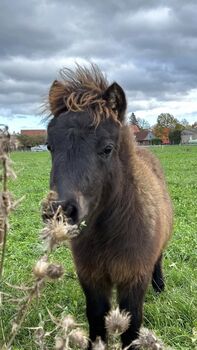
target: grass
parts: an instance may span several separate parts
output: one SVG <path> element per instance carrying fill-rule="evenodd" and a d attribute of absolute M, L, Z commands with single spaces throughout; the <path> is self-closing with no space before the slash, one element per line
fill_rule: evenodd
<path fill-rule="evenodd" d="M 197 195 L 197 146 L 173 146 L 171 147 L 152 147 L 152 151 L 160 158 L 164 169 L 174 205 L 175 219 L 173 237 L 165 253 L 164 265 L 166 280 L 166 291 L 159 296 L 155 296 L 151 288 L 147 292 L 144 314 L 144 326 L 154 330 L 161 339 L 175 350 L 187 350 L 197 348 L 197 338 L 195 331 L 197 327 L 197 258 L 197 213 L 196 209 Z M 48 153 L 39 153 L 17 152 L 12 154 L 15 170 L 18 175 L 17 181 L 10 181 L 10 189 L 18 199 L 24 195 L 26 196 L 19 208 L 11 217 L 10 222 L 11 226 L 9 236 L 5 262 L 4 281 L 18 285 L 26 283 L 32 279 L 32 266 L 42 253 L 41 247 L 38 237 L 39 230 L 42 225 L 39 210 L 39 203 L 48 190 L 50 166 L 50 157 Z M 38 326 L 40 317 L 45 320 L 45 327 L 49 330 L 52 326 L 47 311 L 47 307 L 54 315 L 59 316 L 63 310 L 74 315 L 79 322 L 86 322 L 85 315 L 85 302 L 83 294 L 77 280 L 70 278 L 65 278 L 60 281 L 48 284 L 41 298 L 30 311 L 23 328 L 15 341 L 14 350 L 23 350 L 36 349 L 33 337 L 33 331 L 28 328 Z M 16 305 L 6 302 L 0 308 L 1 317 L 0 334 L 0 343 L 3 336 L 1 328 L 4 328 L 5 335 L 9 333 L 16 310 Z M 68 273 L 74 273 L 74 268 L 70 251 L 64 248 L 60 248 L 53 255 L 53 259 L 63 264 Z M 4 286 L 5 292 L 14 293 L 14 291 Z M 50 348 L 54 348 L 51 342 Z"/>

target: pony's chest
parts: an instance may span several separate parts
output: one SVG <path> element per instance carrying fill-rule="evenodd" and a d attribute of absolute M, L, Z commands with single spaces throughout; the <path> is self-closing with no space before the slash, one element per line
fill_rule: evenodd
<path fill-rule="evenodd" d="M 105 279 L 109 279 L 113 284 L 120 283 L 126 279 L 132 279 L 134 275 L 140 273 L 141 268 L 139 258 L 138 260 L 137 255 L 132 253 L 132 249 L 124 246 L 121 242 L 117 245 L 118 244 L 113 245 L 113 242 L 109 243 L 102 244 L 99 242 L 90 241 L 86 242 L 84 241 L 79 244 L 73 244 L 73 255 L 77 271 L 80 278 L 91 281 L 97 282 Z"/>

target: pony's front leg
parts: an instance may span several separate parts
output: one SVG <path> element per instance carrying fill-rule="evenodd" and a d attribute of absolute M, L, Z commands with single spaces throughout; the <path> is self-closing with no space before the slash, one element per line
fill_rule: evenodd
<path fill-rule="evenodd" d="M 138 336 L 142 321 L 143 317 L 143 303 L 146 290 L 148 285 L 149 279 L 145 278 L 135 283 L 129 283 L 118 285 L 118 298 L 119 306 L 120 310 L 124 310 L 130 313 L 131 317 L 130 325 L 126 332 L 121 335 L 122 344 L 122 348 L 128 347 L 128 349 L 135 349 L 135 347 L 129 346 L 133 340 L 135 340 Z"/>
<path fill-rule="evenodd" d="M 81 281 L 81 284 L 86 297 L 86 314 L 88 319 L 89 325 L 89 337 L 90 339 L 88 349 L 92 349 L 92 344 L 99 335 L 103 341 L 106 342 L 106 334 L 105 321 L 105 317 L 108 312 L 110 308 L 110 302 L 111 290 L 112 286 L 109 284 L 99 285 L 89 285 Z"/>

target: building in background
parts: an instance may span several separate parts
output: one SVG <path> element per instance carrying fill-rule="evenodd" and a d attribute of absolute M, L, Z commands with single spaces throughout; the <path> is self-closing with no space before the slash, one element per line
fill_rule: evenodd
<path fill-rule="evenodd" d="M 31 130 L 21 130 L 20 134 L 22 135 L 31 136 L 46 136 L 47 134 L 47 133 L 46 129 L 33 129 Z"/>
<path fill-rule="evenodd" d="M 29 129 L 27 130 L 23 129 L 17 136 L 18 139 L 20 143 L 20 148 L 23 150 L 31 150 L 32 147 L 41 146 L 44 148 L 46 148 L 47 133 L 46 129 Z"/>
<path fill-rule="evenodd" d="M 134 135 L 136 135 L 140 130 L 138 126 L 133 124 L 131 124 L 130 127 Z"/>
<path fill-rule="evenodd" d="M 184 144 L 197 144 L 197 130 L 196 128 L 193 128 L 189 129 L 184 129 L 181 133 L 181 143 Z"/>
<path fill-rule="evenodd" d="M 152 140 L 155 139 L 155 136 L 152 131 L 148 130 L 142 130 L 140 131 L 135 134 L 136 138 L 136 142 L 140 145 L 150 145 L 152 144 Z"/>

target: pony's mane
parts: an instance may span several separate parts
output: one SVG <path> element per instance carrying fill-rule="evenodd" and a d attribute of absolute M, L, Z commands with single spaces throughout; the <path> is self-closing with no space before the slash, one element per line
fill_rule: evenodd
<path fill-rule="evenodd" d="M 117 121 L 117 114 L 107 103 L 106 99 L 104 99 L 104 94 L 109 86 L 109 84 L 106 78 L 96 64 L 91 64 L 90 68 L 84 67 L 76 64 L 76 69 L 72 70 L 68 68 L 63 68 L 60 72 L 61 81 L 55 80 L 50 89 L 47 110 L 49 110 L 51 115 L 58 116 L 62 112 L 68 111 L 79 112 L 87 110 L 93 117 L 94 123 L 98 125 L 101 120 L 111 116 Z"/>

